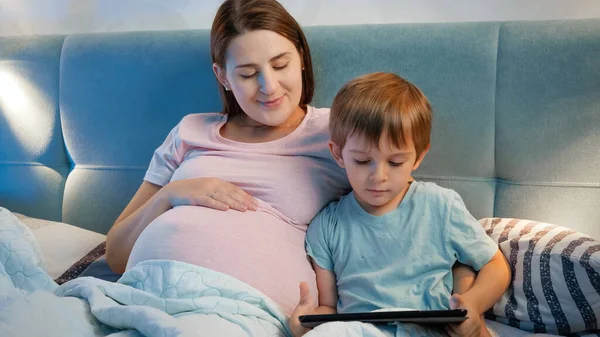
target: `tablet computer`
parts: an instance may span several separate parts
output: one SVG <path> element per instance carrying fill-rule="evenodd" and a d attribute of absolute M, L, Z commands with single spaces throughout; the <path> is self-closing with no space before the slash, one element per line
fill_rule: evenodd
<path fill-rule="evenodd" d="M 298 317 L 303 327 L 311 328 L 327 322 L 340 321 L 345 322 L 354 321 L 358 321 L 366 323 L 383 324 L 398 322 L 410 323 L 431 324 L 459 323 L 467 319 L 467 311 L 463 309 L 455 309 L 453 310 L 392 310 L 368 312 L 333 314 L 327 314 L 305 315 Z"/>

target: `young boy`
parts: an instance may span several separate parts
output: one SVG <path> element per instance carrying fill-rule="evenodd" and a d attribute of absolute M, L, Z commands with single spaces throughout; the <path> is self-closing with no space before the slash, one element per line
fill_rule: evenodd
<path fill-rule="evenodd" d="M 306 284 L 300 284 L 301 299 L 291 319 L 292 331 L 297 337 L 309 331 L 299 325 L 298 316 L 309 314 L 361 312 L 390 308 L 408 308 L 422 310 L 467 309 L 469 319 L 461 324 L 451 324 L 444 328 L 450 336 L 476 336 L 488 334 L 479 316 L 497 301 L 509 286 L 510 272 L 507 262 L 495 243 L 488 237 L 480 224 L 473 218 L 456 192 L 428 182 L 414 181 L 411 175 L 419 166 L 430 147 L 431 109 L 427 99 L 417 87 L 396 75 L 388 73 L 374 73 L 359 77 L 346 84 L 336 96 L 331 109 L 330 122 L 331 139 L 330 149 L 338 164 L 346 170 L 353 192 L 323 209 L 310 224 L 306 238 L 306 248 L 316 272 L 320 306 L 313 306 Z M 452 268 L 457 261 L 480 271 L 473 286 L 461 295 L 452 295 L 453 280 Z M 412 335 L 446 335 L 443 328 L 410 324 L 399 324 L 395 326 L 380 327 L 382 333 L 399 336 Z"/>

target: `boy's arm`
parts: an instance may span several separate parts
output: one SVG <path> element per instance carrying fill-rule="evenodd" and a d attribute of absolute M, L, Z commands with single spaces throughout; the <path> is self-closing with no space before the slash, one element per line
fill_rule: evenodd
<path fill-rule="evenodd" d="M 337 313 L 337 304 L 338 298 L 335 274 L 331 271 L 322 268 L 311 258 L 313 267 L 316 273 L 316 277 L 318 292 L 319 306 L 315 310 L 315 314 L 332 314 Z"/>
<path fill-rule="evenodd" d="M 503 254 L 498 250 L 490 261 L 482 267 L 476 277 L 474 272 L 470 267 L 463 265 L 458 265 L 453 268 L 453 273 L 455 277 L 454 284 L 454 294 L 451 299 L 450 308 L 455 309 L 460 308 L 467 309 L 469 318 L 465 321 L 459 324 L 450 324 L 446 327 L 446 331 L 452 336 L 476 336 L 480 337 L 487 336 L 491 336 L 485 325 L 482 315 L 485 311 L 496 303 L 508 287 L 511 279 L 511 274 L 509 266 Z"/>
<path fill-rule="evenodd" d="M 466 265 L 459 262 L 456 262 L 452 268 L 453 282 L 452 294 L 462 294 L 466 292 L 473 287 L 477 274 L 471 266 Z"/>
<path fill-rule="evenodd" d="M 478 273 L 472 288 L 468 290 L 461 295 L 463 299 L 467 302 L 480 314 L 482 314 L 496 303 L 509 286 L 511 279 L 511 272 L 508 262 L 499 249 L 488 263 L 482 267 Z"/>
<path fill-rule="evenodd" d="M 337 312 L 336 308 L 337 304 L 337 290 L 335 278 L 335 274 L 331 271 L 322 268 L 311 258 L 312 264 L 316 273 L 316 278 L 319 295 L 319 305 L 315 307 L 312 300 L 308 286 L 304 281 L 300 285 L 300 299 L 298 304 L 290 318 L 290 329 L 294 337 L 298 337 L 302 336 L 310 330 L 304 327 L 300 324 L 299 317 L 303 315 L 320 314 L 333 314 Z"/>
<path fill-rule="evenodd" d="M 478 267 L 480 269 L 472 287 L 459 297 L 469 303 L 471 308 L 481 314 L 494 305 L 510 285 L 511 275 L 509 264 L 500 250 L 497 243 L 490 238 L 476 219 L 470 214 L 458 193 L 452 191 L 449 196 L 450 210 L 450 222 L 448 228 L 449 241 L 457 255 L 459 262 Z M 491 252 L 495 253 L 485 265 L 483 258 L 488 257 Z M 464 281 L 468 281 L 468 272 L 467 277 Z M 462 280 L 454 284 L 460 284 Z"/>

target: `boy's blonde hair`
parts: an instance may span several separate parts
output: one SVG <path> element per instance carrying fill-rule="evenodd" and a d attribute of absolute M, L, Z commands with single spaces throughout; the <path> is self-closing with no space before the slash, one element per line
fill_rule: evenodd
<path fill-rule="evenodd" d="M 362 135 L 368 140 L 379 146 L 380 136 L 385 132 L 390 140 L 398 149 L 406 146 L 407 136 L 412 138 L 418 159 L 430 143 L 431 122 L 432 116 L 431 107 L 425 95 L 413 84 L 397 75 L 390 73 L 379 72 L 364 75 L 354 79 L 343 86 L 334 99 L 331 109 L 329 129 L 330 128 L 332 142 L 338 146 L 340 150 L 344 148 L 347 138 L 355 133 Z"/>

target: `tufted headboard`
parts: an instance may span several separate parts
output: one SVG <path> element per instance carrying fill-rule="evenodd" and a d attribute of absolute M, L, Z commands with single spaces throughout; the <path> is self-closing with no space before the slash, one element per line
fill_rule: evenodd
<path fill-rule="evenodd" d="M 475 217 L 515 217 L 561 224 L 600 238 L 600 19 L 564 21 L 447 23 L 306 27 L 317 83 L 313 106 L 328 107 L 338 89 L 349 79 L 369 71 L 392 71 L 417 84 L 430 99 L 435 112 L 431 150 L 415 176 L 457 190 Z M 194 30 L 46 36 L 0 37 L 0 206 L 29 216 L 61 221 L 105 233 L 139 186 L 154 149 L 162 143 L 170 129 L 187 113 L 219 111 L 221 106 L 211 65 L 208 30 Z"/>

